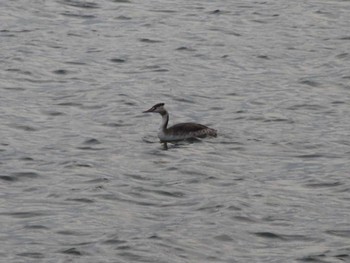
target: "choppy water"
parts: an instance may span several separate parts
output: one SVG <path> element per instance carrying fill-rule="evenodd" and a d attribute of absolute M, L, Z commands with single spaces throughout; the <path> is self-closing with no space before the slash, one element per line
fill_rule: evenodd
<path fill-rule="evenodd" d="M 337 0 L 291 1 L 144 1 L 122 0 L 80 1 L 76 0 L 38 1 L 0 1 L 0 88 L 0 137 L 0 262 L 349 262 L 350 258 L 350 95 L 350 2 Z M 219 131 L 219 138 L 170 146 L 168 150 L 163 149 L 156 136 L 161 117 L 140 113 L 157 102 L 165 102 L 171 116 L 171 122 L 193 121 L 209 125 Z"/>

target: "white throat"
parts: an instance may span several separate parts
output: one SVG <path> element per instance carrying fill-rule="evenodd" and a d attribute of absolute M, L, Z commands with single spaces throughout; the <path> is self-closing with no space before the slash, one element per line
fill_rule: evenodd
<path fill-rule="evenodd" d="M 169 119 L 169 115 L 166 111 L 166 114 L 162 115 L 162 122 L 160 127 L 160 131 L 165 131 L 167 127 Z"/>

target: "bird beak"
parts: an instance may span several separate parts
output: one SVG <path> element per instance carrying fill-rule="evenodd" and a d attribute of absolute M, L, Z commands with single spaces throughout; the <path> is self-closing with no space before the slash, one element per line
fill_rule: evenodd
<path fill-rule="evenodd" d="M 145 113 L 152 112 L 152 108 L 151 108 L 148 110 L 142 112 Z"/>

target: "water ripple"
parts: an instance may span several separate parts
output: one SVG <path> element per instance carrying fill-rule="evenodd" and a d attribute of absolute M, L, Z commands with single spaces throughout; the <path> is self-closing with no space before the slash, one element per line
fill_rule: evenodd
<path fill-rule="evenodd" d="M 69 6 L 81 8 L 92 9 L 99 8 L 99 5 L 93 2 L 82 1 L 76 0 L 60 0 L 59 3 Z"/>
<path fill-rule="evenodd" d="M 24 262 L 64 262 L 73 261 L 100 262 L 106 259 L 124 262 L 305 262 L 346 262 L 350 259 L 349 240 L 350 103 L 349 92 L 349 4 L 345 1 L 299 1 L 297 5 L 289 1 L 221 1 L 219 5 L 212 1 L 203 1 L 60 0 L 48 1 L 2 1 L 0 11 L 3 22 L 0 30 L 2 54 L 0 58 L 1 85 L 0 108 L 1 117 L 0 176 L 1 257 L 3 261 Z M 170 113 L 170 124 L 192 121 L 215 127 L 220 133 L 217 138 L 162 145 L 156 135 L 161 116 L 145 116 L 141 112 L 158 102 L 165 102 Z"/>

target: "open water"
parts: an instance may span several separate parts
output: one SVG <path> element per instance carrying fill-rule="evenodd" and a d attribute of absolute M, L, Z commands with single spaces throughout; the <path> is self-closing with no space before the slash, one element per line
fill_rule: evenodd
<path fill-rule="evenodd" d="M 166 263 L 199 262 L 350 262 L 350 2 L 343 0 L 315 0 L 305 1 L 273 0 L 223 1 L 195 0 L 163 1 L 113 0 L 90 1 L 76 0 L 0 1 L 0 262 L 162 262 Z M 140 113 L 158 102 L 165 102 L 172 122 L 194 121 L 217 129 L 220 134 L 217 138 L 162 147 L 156 136 L 161 116 Z"/>

